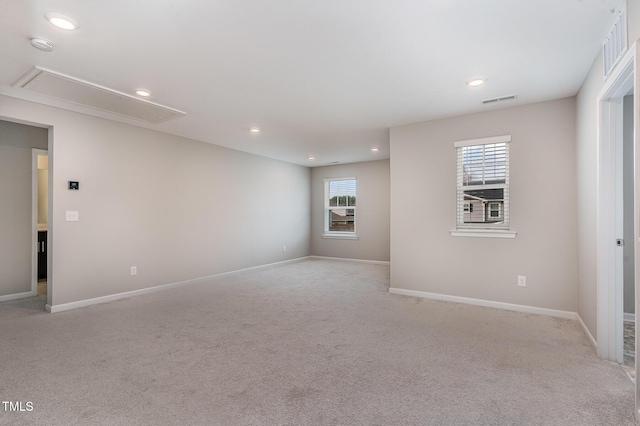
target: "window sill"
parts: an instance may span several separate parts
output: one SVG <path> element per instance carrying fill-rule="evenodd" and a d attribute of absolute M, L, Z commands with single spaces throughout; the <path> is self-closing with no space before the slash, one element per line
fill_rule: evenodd
<path fill-rule="evenodd" d="M 461 229 L 459 230 L 451 230 L 450 232 L 453 237 L 469 237 L 492 238 L 507 238 L 511 239 L 516 238 L 517 232 L 513 231 L 503 230 L 476 229 Z"/>
<path fill-rule="evenodd" d="M 322 238 L 327 239 L 340 239 L 353 240 L 357 240 L 358 236 L 355 234 L 330 234 L 324 233 L 326 234 L 322 234 Z"/>

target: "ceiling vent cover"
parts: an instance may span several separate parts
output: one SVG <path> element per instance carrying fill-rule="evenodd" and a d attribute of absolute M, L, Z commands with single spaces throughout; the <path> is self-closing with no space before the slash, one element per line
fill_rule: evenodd
<path fill-rule="evenodd" d="M 604 77 L 608 76 L 627 49 L 627 35 L 626 8 L 624 5 L 618 13 L 618 16 L 612 28 L 603 45 Z"/>
<path fill-rule="evenodd" d="M 515 93 L 514 95 L 510 95 L 489 99 L 483 100 L 482 103 L 485 104 L 497 103 L 498 102 L 513 100 L 517 99 L 517 95 Z"/>
<path fill-rule="evenodd" d="M 164 106 L 95 84 L 36 66 L 16 82 L 13 86 L 33 91 L 37 93 L 72 102 L 76 104 L 93 108 L 127 117 L 154 123 L 159 123 L 167 120 L 185 115 L 187 113 Z"/>

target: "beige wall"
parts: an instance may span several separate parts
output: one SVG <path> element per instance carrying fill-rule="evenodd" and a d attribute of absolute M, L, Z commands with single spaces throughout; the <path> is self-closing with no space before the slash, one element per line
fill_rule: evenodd
<path fill-rule="evenodd" d="M 578 261 L 578 313 L 593 337 L 597 340 L 597 283 L 596 279 L 597 247 L 596 217 L 597 207 L 597 138 L 598 132 L 597 97 L 604 84 L 602 55 L 600 51 L 596 57 L 577 95 L 576 120 L 576 140 L 577 162 L 576 169 L 578 185 L 577 191 Z M 630 46 L 640 38 L 640 0 L 627 0 L 628 40 Z"/>
<path fill-rule="evenodd" d="M 576 145 L 577 161 L 576 165 L 577 183 L 577 209 L 578 245 L 578 313 L 593 337 L 597 339 L 597 290 L 596 286 L 597 242 L 596 224 L 597 202 L 597 109 L 596 98 L 603 82 L 602 71 L 602 56 L 598 55 L 582 87 L 577 96 L 576 109 Z"/>
<path fill-rule="evenodd" d="M 391 286 L 396 288 L 575 312 L 576 308 L 575 98 L 552 101 L 391 128 Z M 449 232 L 456 227 L 456 154 L 453 145 L 454 141 L 494 136 L 511 134 L 510 160 L 511 228 L 519 233 L 515 239 L 452 237 Z M 527 275 L 527 288 L 517 287 L 517 275 Z"/>
<path fill-rule="evenodd" d="M 0 115 L 53 126 L 53 143 L 50 155 L 52 172 L 53 208 L 48 222 L 53 235 L 52 306 L 56 305 L 192 279 L 309 255 L 310 203 L 310 172 L 308 168 L 294 165 L 149 130 L 6 97 L 0 97 Z M 79 222 L 65 222 L 65 210 L 79 210 Z M 68 180 L 80 181 L 80 191 L 67 191 Z M 138 266 L 138 276 L 130 276 L 130 266 Z"/>
<path fill-rule="evenodd" d="M 29 292 L 31 290 L 32 246 L 32 148 L 47 149 L 47 130 L 23 125 L 0 120 L 0 296 Z"/>
<path fill-rule="evenodd" d="M 389 261 L 390 220 L 389 192 L 390 178 L 389 160 L 376 161 L 321 167 L 311 169 L 311 255 L 381 261 Z M 356 230 L 359 238 L 355 240 L 329 239 L 322 238 L 324 227 L 324 178 L 357 177 L 357 205 Z"/>

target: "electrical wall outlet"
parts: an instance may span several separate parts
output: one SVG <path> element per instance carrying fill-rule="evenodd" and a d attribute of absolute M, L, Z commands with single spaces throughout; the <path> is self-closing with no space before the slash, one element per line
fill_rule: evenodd
<path fill-rule="evenodd" d="M 282 248 L 282 252 L 285 253 L 286 253 L 286 246 L 283 245 Z"/>
<path fill-rule="evenodd" d="M 131 273 L 130 271 L 131 276 L 133 276 L 137 275 L 137 266 L 132 266 L 131 269 Z"/>
<path fill-rule="evenodd" d="M 518 277 L 517 285 L 521 287 L 526 287 L 526 276 L 520 275 Z"/>

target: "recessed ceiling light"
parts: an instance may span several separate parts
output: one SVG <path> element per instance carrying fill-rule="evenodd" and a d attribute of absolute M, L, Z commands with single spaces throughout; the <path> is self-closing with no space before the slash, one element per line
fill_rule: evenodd
<path fill-rule="evenodd" d="M 256 127 L 252 127 L 248 130 L 253 134 L 257 134 L 260 133 L 260 129 Z"/>
<path fill-rule="evenodd" d="M 137 89 L 135 93 L 139 96 L 145 97 L 149 97 L 151 96 L 151 92 L 148 91 L 143 89 Z"/>
<path fill-rule="evenodd" d="M 373 152 L 377 152 L 380 151 L 380 148 L 376 147 L 372 147 L 370 150 Z"/>
<path fill-rule="evenodd" d="M 63 15 L 55 13 L 48 13 L 44 16 L 50 23 L 58 28 L 65 30 L 70 31 L 74 30 L 78 28 L 78 24 L 72 19 Z"/>
<path fill-rule="evenodd" d="M 315 159 L 315 157 L 313 156 L 309 156 L 306 158 L 310 161 L 316 160 Z"/>
<path fill-rule="evenodd" d="M 49 41 L 45 39 L 39 38 L 33 38 L 30 40 L 30 44 L 34 47 L 42 51 L 48 52 L 52 51 L 54 46 L 53 46 L 52 42 Z"/>
<path fill-rule="evenodd" d="M 486 79 L 482 78 L 473 78 L 469 80 L 465 83 L 470 87 L 478 87 L 482 85 L 486 82 Z"/>

